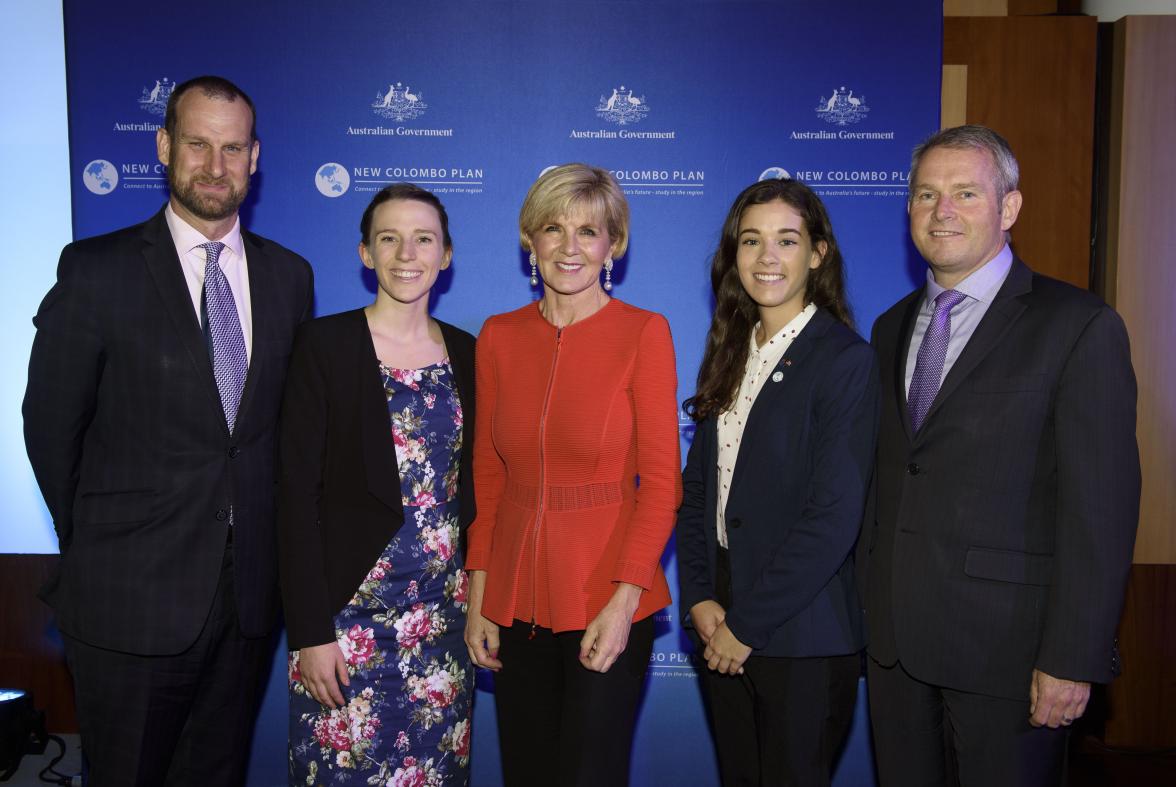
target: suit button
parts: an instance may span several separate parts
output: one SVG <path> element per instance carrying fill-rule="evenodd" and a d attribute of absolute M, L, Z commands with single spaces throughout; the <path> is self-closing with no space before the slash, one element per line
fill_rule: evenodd
<path fill-rule="evenodd" d="M 918 475 L 921 471 L 920 467 L 917 463 L 913 463 L 908 464 L 906 470 L 909 475 L 914 476 Z"/>
<path fill-rule="evenodd" d="M 231 446 L 228 453 L 229 457 L 235 459 L 240 453 L 240 449 L 236 446 Z"/>
<path fill-rule="evenodd" d="M 224 509 L 221 509 L 216 512 L 215 516 L 218 521 L 225 521 L 228 517 L 228 511 Z"/>
<path fill-rule="evenodd" d="M 741 527 L 742 523 L 741 518 L 734 518 L 728 522 L 727 525 L 729 529 L 737 529 Z"/>

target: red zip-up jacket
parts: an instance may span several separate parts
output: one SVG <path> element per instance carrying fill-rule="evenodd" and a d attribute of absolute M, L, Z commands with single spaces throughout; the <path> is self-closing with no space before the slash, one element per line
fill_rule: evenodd
<path fill-rule="evenodd" d="M 476 361 L 478 419 L 474 447 L 474 474 L 478 515 L 469 528 L 465 568 L 487 572 L 482 614 L 499 625 L 510 626 L 515 619 L 559 631 L 584 629 L 608 601 L 620 581 L 645 588 L 634 620 L 642 619 L 670 603 L 669 592 L 659 561 L 673 527 L 681 493 L 675 362 L 669 327 L 664 317 L 613 299 L 594 315 L 559 330 L 543 318 L 536 303 L 488 319 L 478 339 Z"/>

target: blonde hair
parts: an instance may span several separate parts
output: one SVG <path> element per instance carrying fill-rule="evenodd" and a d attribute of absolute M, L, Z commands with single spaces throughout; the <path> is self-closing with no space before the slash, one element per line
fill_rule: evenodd
<path fill-rule="evenodd" d="M 629 209 L 622 190 L 614 178 L 606 170 L 579 163 L 571 163 L 551 168 L 540 176 L 529 189 L 520 212 L 519 221 L 520 243 L 524 249 L 531 249 L 530 236 L 547 224 L 578 209 L 587 210 L 602 218 L 613 246 L 615 258 L 625 255 L 628 241 Z"/>

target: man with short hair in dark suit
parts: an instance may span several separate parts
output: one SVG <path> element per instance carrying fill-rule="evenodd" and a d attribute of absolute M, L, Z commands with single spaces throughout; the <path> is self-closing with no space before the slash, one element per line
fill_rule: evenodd
<path fill-rule="evenodd" d="M 1115 667 L 1114 635 L 1123 600 L 1139 511 L 1140 475 L 1135 435 L 1136 389 L 1125 328 L 1115 312 L 1089 293 L 1034 273 L 1008 248 L 1007 235 L 1021 208 L 1017 163 L 1005 140 L 985 127 L 966 126 L 940 131 L 913 153 L 908 210 L 912 240 L 929 265 L 927 283 L 877 319 L 872 333 L 882 373 L 882 405 L 874 495 L 861 543 L 869 644 L 868 683 L 878 773 L 883 787 L 1058 785 L 1062 778 L 1069 725 L 1084 712 L 1092 683 L 1110 681 Z"/>
<path fill-rule="evenodd" d="M 260 153 L 252 102 L 238 87 L 219 77 L 199 77 L 175 88 L 156 139 L 158 159 L 167 166 L 171 200 L 144 224 L 70 244 L 61 253 L 57 281 L 40 306 L 23 410 L 27 451 L 58 535 L 62 560 L 41 595 L 55 610 L 75 684 L 79 725 L 91 785 L 242 784 L 262 677 L 271 661 L 278 606 L 273 508 L 275 426 L 294 329 L 311 313 L 312 270 L 302 257 L 240 228 L 239 211 Z"/>

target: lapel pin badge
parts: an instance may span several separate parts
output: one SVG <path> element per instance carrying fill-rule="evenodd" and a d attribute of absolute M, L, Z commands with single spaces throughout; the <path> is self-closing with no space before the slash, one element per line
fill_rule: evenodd
<path fill-rule="evenodd" d="M 774 382 L 780 382 L 783 378 L 784 374 L 780 371 L 775 371 L 770 378 Z"/>

